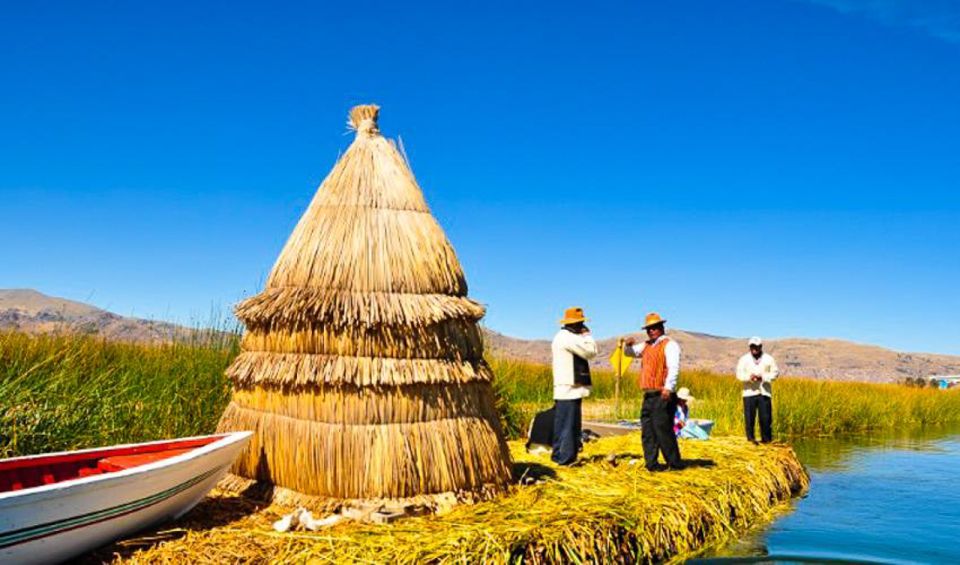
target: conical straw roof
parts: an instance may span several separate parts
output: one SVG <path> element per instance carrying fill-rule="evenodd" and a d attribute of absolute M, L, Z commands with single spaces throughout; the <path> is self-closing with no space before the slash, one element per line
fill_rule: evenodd
<path fill-rule="evenodd" d="M 377 106 L 357 106 L 350 112 L 350 124 L 356 131 L 356 139 L 327 176 L 275 262 L 264 291 L 238 305 L 237 314 L 246 327 L 241 354 L 227 372 L 235 384 L 235 394 L 221 421 L 220 430 L 255 429 L 255 437 L 233 470 L 240 476 L 281 487 L 278 491 L 330 500 L 373 499 L 425 500 L 444 493 L 467 496 L 497 492 L 509 481 L 509 457 L 494 406 L 490 370 L 483 360 L 481 336 L 477 324 L 485 310 L 467 297 L 467 283 L 453 248 L 433 216 L 407 164 L 393 144 L 379 134 Z"/>

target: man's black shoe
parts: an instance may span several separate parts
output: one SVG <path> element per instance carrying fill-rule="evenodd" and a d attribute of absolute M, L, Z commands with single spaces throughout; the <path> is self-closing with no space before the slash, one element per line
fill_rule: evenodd
<path fill-rule="evenodd" d="M 671 465 L 667 468 L 672 471 L 679 471 L 683 470 L 688 466 L 684 463 L 682 462 L 680 463 L 675 465 Z"/>
<path fill-rule="evenodd" d="M 667 469 L 667 466 L 658 463 L 651 466 L 646 467 L 647 471 L 652 472 L 659 472 L 663 471 Z"/>

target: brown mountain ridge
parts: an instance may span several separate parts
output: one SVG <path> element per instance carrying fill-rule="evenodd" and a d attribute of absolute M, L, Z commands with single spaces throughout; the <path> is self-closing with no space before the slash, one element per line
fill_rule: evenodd
<path fill-rule="evenodd" d="M 121 316 L 85 303 L 49 296 L 32 289 L 0 289 L 0 330 L 14 330 L 32 334 L 43 333 L 73 333 L 97 335 L 114 340 L 140 342 L 161 342 L 189 335 L 195 331 L 173 323 Z"/>
<path fill-rule="evenodd" d="M 875 346 L 834 339 L 788 338 L 765 340 L 765 350 L 776 358 L 783 374 L 829 380 L 847 381 L 892 382 L 908 377 L 928 376 L 934 374 L 960 374 L 960 356 L 955 356 L 921 353 L 903 353 Z M 682 364 L 684 369 L 698 368 L 720 373 L 733 373 L 739 357 L 747 352 L 747 338 L 732 338 L 676 329 L 668 330 L 668 334 L 679 342 L 683 351 Z M 524 340 L 509 337 L 487 330 L 488 347 L 496 355 L 541 363 L 550 363 L 550 342 L 546 340 Z M 610 368 L 609 355 L 615 349 L 617 337 L 598 340 L 601 353 L 593 362 L 595 367 Z"/>

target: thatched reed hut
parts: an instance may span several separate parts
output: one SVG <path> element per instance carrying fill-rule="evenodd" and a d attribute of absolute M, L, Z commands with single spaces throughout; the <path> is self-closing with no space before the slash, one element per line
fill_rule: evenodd
<path fill-rule="evenodd" d="M 378 130 L 378 106 L 353 107 L 349 121 L 357 136 L 326 178 L 283 249 L 262 292 L 240 303 L 235 312 L 246 327 L 241 354 L 227 371 L 236 391 L 219 424 L 220 431 L 250 429 L 256 434 L 233 468 L 233 475 L 273 486 L 274 499 L 317 506 L 327 502 L 391 499 L 429 504 L 434 495 L 470 497 L 500 492 L 510 478 L 510 458 L 496 412 L 491 384 L 492 372 L 483 359 L 482 341 L 478 323 L 485 309 L 467 297 L 467 283 L 452 246 L 431 213 L 404 157 Z"/>

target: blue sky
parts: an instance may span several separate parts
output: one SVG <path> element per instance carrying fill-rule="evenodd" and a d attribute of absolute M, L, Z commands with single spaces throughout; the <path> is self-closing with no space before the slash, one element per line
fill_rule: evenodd
<path fill-rule="evenodd" d="M 272 5 L 236 3 L 7 3 L 0 25 L 0 287 L 26 287 L 107 307 L 122 314 L 201 323 L 259 289 L 283 243 L 318 185 L 352 137 L 345 134 L 346 111 L 356 102 L 382 105 L 381 128 L 390 137 L 401 137 L 432 209 L 458 250 L 475 298 L 488 305 L 487 325 L 512 336 L 547 337 L 565 305 L 585 306 L 599 336 L 634 330 L 645 312 L 657 309 L 677 327 L 723 335 L 838 337 L 900 349 L 960 354 L 960 102 L 960 6 L 944 1 L 627 2 L 598 4 L 440 3 L 435 5 L 318 3 Z"/>

